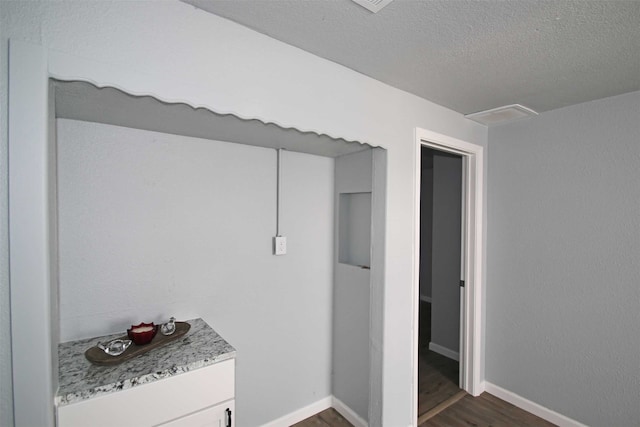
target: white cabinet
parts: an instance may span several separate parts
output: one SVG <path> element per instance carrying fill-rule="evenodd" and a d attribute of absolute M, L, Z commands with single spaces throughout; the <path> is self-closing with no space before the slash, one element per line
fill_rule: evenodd
<path fill-rule="evenodd" d="M 234 426 L 235 360 L 230 359 L 209 366 L 121 391 L 117 391 L 66 405 L 57 407 L 57 417 L 58 427 L 114 426 L 125 427 L 160 426 L 183 427 L 229 427 L 229 420 Z"/>
<path fill-rule="evenodd" d="M 231 427 L 235 426 L 234 417 L 234 401 L 231 400 L 180 418 L 160 425 L 159 427 Z"/>

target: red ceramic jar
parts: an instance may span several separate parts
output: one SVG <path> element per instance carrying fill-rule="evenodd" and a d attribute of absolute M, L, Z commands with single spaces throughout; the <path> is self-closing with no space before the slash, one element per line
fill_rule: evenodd
<path fill-rule="evenodd" d="M 137 345 L 143 345 L 149 343 L 153 339 L 157 332 L 157 326 L 152 322 L 150 323 L 141 323 L 138 325 L 132 325 L 131 328 L 127 330 L 127 334 L 130 339 Z"/>

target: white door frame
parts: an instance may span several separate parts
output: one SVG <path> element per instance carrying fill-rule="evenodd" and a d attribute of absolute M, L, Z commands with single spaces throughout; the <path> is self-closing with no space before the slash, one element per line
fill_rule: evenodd
<path fill-rule="evenodd" d="M 36 426 L 51 427 L 55 426 L 53 400 L 57 382 L 57 369 L 53 367 L 57 360 L 57 341 L 53 338 L 52 311 L 52 286 L 51 255 L 50 190 L 50 164 L 51 148 L 48 139 L 48 81 L 46 51 L 41 47 L 13 41 L 10 45 L 8 149 L 9 153 L 9 261 L 10 275 L 14 424 L 18 426 Z"/>
<path fill-rule="evenodd" d="M 461 388 L 475 397 L 483 392 L 482 366 L 484 362 L 483 345 L 484 335 L 483 326 L 483 250 L 484 246 L 483 225 L 483 188 L 484 150 L 481 146 L 417 127 L 415 133 L 415 166 L 414 223 L 413 314 L 413 362 L 414 375 L 413 390 L 414 420 L 417 419 L 418 383 L 418 346 L 419 300 L 420 236 L 421 147 L 427 147 L 463 156 L 464 220 L 464 265 L 466 273 L 465 287 L 463 288 L 464 302 L 460 332 L 462 346 L 460 350 Z"/>

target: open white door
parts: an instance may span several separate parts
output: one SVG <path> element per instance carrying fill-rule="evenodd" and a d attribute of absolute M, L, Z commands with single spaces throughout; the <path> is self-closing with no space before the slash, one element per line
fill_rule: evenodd
<path fill-rule="evenodd" d="M 423 146 L 459 155 L 463 157 L 462 214 L 461 246 L 462 250 L 460 273 L 461 284 L 460 289 L 460 387 L 473 396 L 478 396 L 484 391 L 481 368 L 484 362 L 482 321 L 483 269 L 483 183 L 484 151 L 483 147 L 441 134 L 416 127 L 415 174 L 415 230 L 420 230 L 420 173 L 420 153 Z M 414 343 L 413 349 L 414 361 L 414 393 L 413 397 L 415 418 L 417 421 L 418 382 L 418 361 L 419 285 L 420 235 L 416 232 L 414 246 Z"/>

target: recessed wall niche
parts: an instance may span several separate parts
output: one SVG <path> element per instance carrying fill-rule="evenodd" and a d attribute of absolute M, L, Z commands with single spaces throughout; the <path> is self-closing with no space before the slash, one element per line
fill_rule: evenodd
<path fill-rule="evenodd" d="M 341 193 L 339 196 L 339 230 L 338 234 L 339 242 L 339 261 L 340 263 L 363 267 L 370 267 L 371 225 L 371 192 L 360 192 L 358 193 Z"/>

